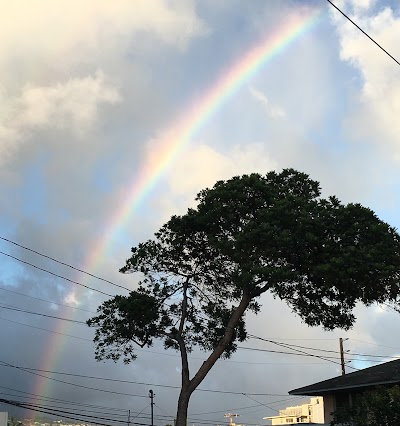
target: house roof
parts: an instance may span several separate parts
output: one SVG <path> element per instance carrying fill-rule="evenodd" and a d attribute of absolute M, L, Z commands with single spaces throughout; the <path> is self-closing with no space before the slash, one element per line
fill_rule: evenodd
<path fill-rule="evenodd" d="M 364 369 L 323 381 L 290 391 L 289 394 L 294 395 L 321 395 L 325 393 L 340 392 L 338 391 L 351 389 L 364 388 L 380 385 L 395 384 L 400 384 L 400 359 L 399 359 Z"/>

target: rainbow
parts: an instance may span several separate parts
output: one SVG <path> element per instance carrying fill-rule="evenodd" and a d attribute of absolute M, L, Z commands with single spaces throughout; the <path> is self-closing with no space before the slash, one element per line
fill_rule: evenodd
<path fill-rule="evenodd" d="M 318 22 L 318 12 L 309 10 L 307 14 L 294 15 L 286 18 L 284 23 L 273 34 L 269 34 L 228 69 L 204 95 L 196 102 L 175 122 L 162 135 L 157 141 L 156 157 L 151 152 L 139 173 L 135 174 L 125 197 L 126 201 L 117 209 L 115 214 L 109 222 L 105 232 L 94 245 L 90 255 L 86 260 L 84 269 L 93 273 L 106 254 L 119 231 L 130 219 L 133 213 L 155 186 L 163 174 L 174 161 L 185 146 L 192 140 L 194 136 L 241 87 L 260 71 L 260 69 L 311 28 Z M 65 339 L 61 336 L 57 336 L 45 350 L 41 368 L 46 369 L 54 366 L 62 351 Z M 34 394 L 43 395 L 45 390 L 49 391 L 50 382 L 40 378 L 37 383 Z M 69 327 L 63 323 L 57 332 L 64 332 Z"/>
<path fill-rule="evenodd" d="M 116 210 L 116 214 L 111 218 L 105 234 L 94 246 L 95 247 L 86 263 L 87 269 L 91 272 L 108 250 L 116 235 L 129 220 L 135 210 L 156 185 L 160 178 L 176 159 L 184 147 L 188 145 L 194 136 L 241 87 L 260 71 L 262 67 L 315 25 L 318 20 L 318 12 L 312 11 L 306 16 L 291 16 L 286 19 L 285 25 L 281 26 L 275 33 L 266 37 L 239 60 L 229 69 L 222 76 L 205 94 L 198 102 L 194 103 L 182 117 L 168 129 L 164 132 L 157 142 L 156 156 L 150 154 L 147 162 L 139 173 L 135 175 L 126 196 L 126 203 Z"/>

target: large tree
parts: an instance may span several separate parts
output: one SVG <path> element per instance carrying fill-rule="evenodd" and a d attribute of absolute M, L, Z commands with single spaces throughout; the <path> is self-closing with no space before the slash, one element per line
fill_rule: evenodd
<path fill-rule="evenodd" d="M 112 359 L 116 361 L 122 357 L 126 364 L 135 359 L 134 346 L 152 346 L 154 339 L 161 339 L 166 347 L 180 351 L 182 367 L 182 378 L 177 413 L 177 426 L 185 426 L 190 396 L 220 357 L 229 357 L 236 349 L 236 343 L 246 340 L 245 313 L 249 310 L 256 313 L 260 310 L 259 298 L 264 293 L 269 292 L 287 302 L 306 324 L 313 326 L 321 325 L 327 329 L 338 327 L 349 329 L 355 320 L 352 311 L 358 300 L 367 305 L 376 302 L 397 301 L 399 290 L 400 246 L 399 237 L 394 228 L 383 222 L 369 209 L 357 204 L 342 205 L 336 197 L 321 198 L 319 184 L 305 174 L 288 168 L 280 173 L 271 172 L 266 175 L 252 174 L 217 182 L 213 188 L 201 191 L 197 197 L 198 206 L 181 216 L 174 216 L 156 233 L 154 238 L 132 248 L 132 254 L 120 272 L 127 273 L 141 273 L 142 279 L 137 288 L 127 296 L 117 296 L 99 306 L 97 315 L 88 321 L 88 325 L 95 328 L 96 360 Z M 190 376 L 188 354 L 195 345 L 211 353 L 195 374 Z"/>

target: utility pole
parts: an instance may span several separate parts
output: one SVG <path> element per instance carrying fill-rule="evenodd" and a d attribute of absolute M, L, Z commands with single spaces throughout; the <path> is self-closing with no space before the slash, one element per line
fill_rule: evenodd
<path fill-rule="evenodd" d="M 154 418 L 153 414 L 154 412 L 153 408 L 154 404 L 154 398 L 155 394 L 154 394 L 153 390 L 150 389 L 149 392 L 149 396 L 151 400 L 151 426 L 154 426 Z"/>
<path fill-rule="evenodd" d="M 343 339 L 341 338 L 339 338 L 340 354 L 341 363 L 342 375 L 345 375 L 345 365 L 344 358 L 343 343 Z"/>
<path fill-rule="evenodd" d="M 128 413 L 128 426 L 130 426 L 130 417 L 131 411 L 129 408 Z"/>
<path fill-rule="evenodd" d="M 228 414 L 224 414 L 224 418 L 225 417 L 230 419 L 230 426 L 234 426 L 235 424 L 232 419 L 234 418 L 232 417 L 237 417 L 240 415 L 238 414 L 226 413 Z"/>

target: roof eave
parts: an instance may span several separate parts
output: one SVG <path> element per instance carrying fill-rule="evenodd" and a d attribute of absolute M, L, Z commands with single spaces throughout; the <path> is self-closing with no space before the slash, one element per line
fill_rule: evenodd
<path fill-rule="evenodd" d="M 397 380 L 390 381 L 385 381 L 372 383 L 368 383 L 356 385 L 351 385 L 336 387 L 325 388 L 307 389 L 309 387 L 300 388 L 287 392 L 291 395 L 297 395 L 301 396 L 304 395 L 315 396 L 323 394 L 335 392 L 339 392 L 343 390 L 354 389 L 366 388 L 383 385 L 390 384 L 397 384 L 400 382 Z"/>

